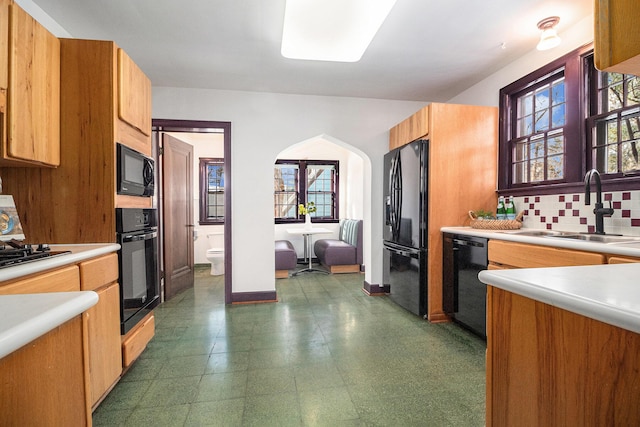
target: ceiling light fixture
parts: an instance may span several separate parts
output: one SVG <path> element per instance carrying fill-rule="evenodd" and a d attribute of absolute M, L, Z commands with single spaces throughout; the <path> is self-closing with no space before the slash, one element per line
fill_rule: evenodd
<path fill-rule="evenodd" d="M 537 24 L 538 28 L 542 31 L 540 40 L 537 46 L 537 50 L 546 50 L 550 49 L 559 45 L 561 41 L 560 37 L 558 36 L 554 27 L 557 25 L 560 19 L 558 16 L 552 16 L 542 20 Z"/>
<path fill-rule="evenodd" d="M 375 35 L 397 0 L 377 0 L 373 2 L 366 0 L 287 0 L 286 2 L 281 52 L 284 57 L 292 59 L 300 59 L 345 62 L 355 62 L 359 61 Z"/>

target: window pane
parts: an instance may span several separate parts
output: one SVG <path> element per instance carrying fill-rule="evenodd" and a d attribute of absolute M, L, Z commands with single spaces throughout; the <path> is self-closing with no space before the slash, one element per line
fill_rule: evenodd
<path fill-rule="evenodd" d="M 298 215 L 297 207 L 299 202 L 298 193 L 298 174 L 299 170 L 297 165 L 287 164 L 277 165 L 274 169 L 274 217 L 284 219 L 296 219 Z"/>
<path fill-rule="evenodd" d="M 554 128 L 560 127 L 564 126 L 565 122 L 565 104 L 559 104 L 561 105 L 554 106 L 552 109 L 552 123 L 551 127 Z"/>
<path fill-rule="evenodd" d="M 547 162 L 547 180 L 555 180 L 562 179 L 563 175 L 563 163 L 564 157 L 561 155 L 556 155 L 548 157 Z"/>
<path fill-rule="evenodd" d="M 633 141 L 628 141 L 621 144 L 622 154 L 622 171 L 627 172 L 634 171 L 640 169 L 639 160 L 639 156 L 640 142 L 637 140 Z"/>
<path fill-rule="evenodd" d="M 545 110 L 541 112 L 536 112 L 536 116 L 535 131 L 537 132 L 547 130 L 549 129 L 549 110 Z"/>
<path fill-rule="evenodd" d="M 550 94 L 548 86 L 546 87 L 537 91 L 536 90 L 535 99 L 535 107 L 536 111 L 540 111 L 548 108 L 550 104 L 549 101 Z"/>
<path fill-rule="evenodd" d="M 627 87 L 627 101 L 628 99 L 627 105 L 629 106 L 636 105 L 640 103 L 640 77 L 634 76 L 629 76 Z"/>
<path fill-rule="evenodd" d="M 544 139 L 540 137 L 536 137 L 538 138 L 533 139 L 529 145 L 529 158 L 532 159 L 540 158 L 544 157 Z"/>
<path fill-rule="evenodd" d="M 530 177 L 529 181 L 533 182 L 544 181 L 544 162 L 541 158 L 530 162 Z"/>
<path fill-rule="evenodd" d="M 610 87 L 608 95 L 608 109 L 605 111 L 610 111 L 622 108 L 623 104 L 623 86 L 621 83 Z"/>
<path fill-rule="evenodd" d="M 560 154 L 564 152 L 564 136 L 561 134 L 556 134 L 549 137 L 547 144 L 547 151 L 549 155 Z"/>
<path fill-rule="evenodd" d="M 555 105 L 565 103 L 565 87 L 564 80 L 560 80 L 553 83 L 552 90 L 552 104 Z"/>
<path fill-rule="evenodd" d="M 514 163 L 513 168 L 513 180 L 514 184 L 520 184 L 528 182 L 528 167 L 527 169 L 528 164 L 525 162 L 520 162 L 518 163 Z"/>

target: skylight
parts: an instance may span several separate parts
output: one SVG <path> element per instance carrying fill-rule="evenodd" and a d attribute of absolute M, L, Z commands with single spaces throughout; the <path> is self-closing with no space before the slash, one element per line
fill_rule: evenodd
<path fill-rule="evenodd" d="M 285 14 L 281 53 L 285 58 L 296 59 L 345 62 L 356 62 L 360 60 L 375 35 L 397 0 L 286 0 Z"/>

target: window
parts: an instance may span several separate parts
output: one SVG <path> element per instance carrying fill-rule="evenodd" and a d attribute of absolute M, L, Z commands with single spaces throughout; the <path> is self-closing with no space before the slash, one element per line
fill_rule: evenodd
<path fill-rule="evenodd" d="M 544 79 L 515 97 L 516 105 L 512 113 L 512 122 L 516 125 L 509 143 L 513 151 L 513 165 L 512 184 L 518 184 L 559 180 L 564 179 L 564 151 L 565 147 L 564 128 L 566 121 L 566 112 L 564 70 L 560 71 Z"/>
<path fill-rule="evenodd" d="M 310 214 L 314 222 L 334 222 L 338 220 L 338 177 L 339 161 L 295 160 L 278 160 L 274 168 L 274 216 L 276 223 L 295 222 L 300 222 L 304 220 L 303 216 L 298 214 L 298 205 L 313 202 L 317 211 Z"/>
<path fill-rule="evenodd" d="M 590 90 L 593 95 L 590 99 L 587 124 L 588 128 L 588 138 L 590 150 L 591 167 L 596 168 L 602 174 L 608 174 L 610 178 L 640 173 L 639 153 L 640 147 L 640 77 L 626 74 L 603 72 L 596 70 L 593 64 L 593 56 L 586 58 L 589 75 Z"/>
<path fill-rule="evenodd" d="M 199 221 L 200 225 L 220 224 L 224 223 L 224 180 L 224 159 L 218 158 L 199 158 L 200 180 L 200 219 Z"/>

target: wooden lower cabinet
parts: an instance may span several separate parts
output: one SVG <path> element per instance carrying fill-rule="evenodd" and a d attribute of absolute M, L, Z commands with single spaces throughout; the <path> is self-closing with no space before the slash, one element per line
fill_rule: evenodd
<path fill-rule="evenodd" d="M 623 426 L 640 425 L 640 335 L 552 306 L 493 287 L 488 286 L 487 333 L 487 379 L 486 426 Z"/>
<path fill-rule="evenodd" d="M 91 405 L 94 410 L 119 379 L 122 372 L 122 362 L 120 346 L 120 338 L 119 287 L 118 283 L 113 284 L 96 292 L 99 297 L 99 303 L 86 312 L 86 321 L 88 333 L 89 361 L 89 371 L 91 390 Z"/>
<path fill-rule="evenodd" d="M 83 364 L 84 355 L 83 348 L 83 328 L 81 316 L 77 316 L 0 360 L 0 425 L 5 426 L 82 426 L 91 425 L 91 414 L 86 405 L 85 374 Z"/>
<path fill-rule="evenodd" d="M 92 259 L 81 263 L 80 268 L 81 284 L 82 290 L 93 290 L 99 295 L 99 302 L 85 313 L 84 317 L 87 330 L 87 342 L 89 361 L 89 376 L 91 395 L 91 406 L 94 410 L 120 378 L 122 371 L 122 356 L 120 344 L 120 290 L 117 282 L 118 276 L 118 263 L 117 254 L 113 253 L 108 255 Z"/>

